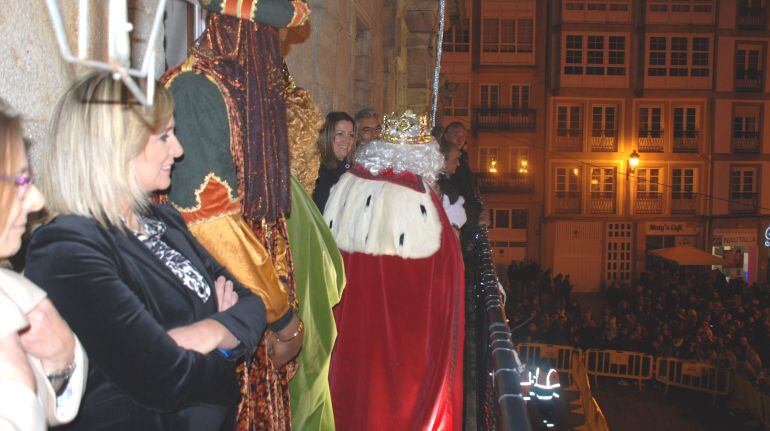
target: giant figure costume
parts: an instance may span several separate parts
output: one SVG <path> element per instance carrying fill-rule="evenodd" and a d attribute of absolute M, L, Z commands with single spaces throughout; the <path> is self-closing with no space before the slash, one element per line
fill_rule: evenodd
<path fill-rule="evenodd" d="M 293 317 L 295 278 L 285 219 L 290 209 L 289 149 L 284 92 L 287 87 L 285 68 L 280 53 L 278 27 L 301 25 L 309 12 L 304 2 L 280 0 L 243 1 L 239 0 L 202 1 L 201 5 L 214 13 L 208 14 L 206 30 L 183 64 L 166 72 L 161 81 L 170 89 L 175 101 L 176 131 L 186 150 L 185 157 L 176 164 L 168 199 L 179 209 L 197 239 L 245 285 L 263 297 L 270 322 L 288 322 Z M 239 409 L 238 430 L 283 430 L 291 428 L 288 380 L 297 367 L 293 362 L 281 369 L 275 368 L 268 358 L 266 343 L 264 339 L 252 361 L 244 366 L 243 396 Z"/>
<path fill-rule="evenodd" d="M 331 362 L 330 381 L 337 430 L 462 430 L 462 387 L 464 299 L 463 265 L 460 246 L 439 200 L 429 186 L 444 163 L 436 142 L 429 137 L 426 123 L 407 113 L 402 119 L 386 119 L 382 140 L 369 142 L 358 150 L 354 165 L 332 189 L 323 215 L 342 253 L 347 281 L 341 302 L 334 310 L 338 336 Z"/>

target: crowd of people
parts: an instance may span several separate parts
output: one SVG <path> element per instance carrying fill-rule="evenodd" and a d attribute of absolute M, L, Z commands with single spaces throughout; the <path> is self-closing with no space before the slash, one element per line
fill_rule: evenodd
<path fill-rule="evenodd" d="M 532 262 L 514 263 L 508 268 L 512 293 L 521 300 L 510 302 L 508 314 L 512 327 L 524 323 L 513 334 L 517 342 L 536 342 L 569 345 L 581 348 L 615 349 L 648 353 L 655 356 L 674 357 L 708 364 L 743 373 L 762 386 L 769 380 L 767 366 L 770 362 L 770 290 L 764 285 L 749 285 L 740 279 L 727 280 L 717 269 L 707 272 L 660 271 L 642 273 L 637 283 L 626 285 L 615 282 L 607 284 L 603 290 L 606 301 L 599 311 L 581 305 L 571 297 L 571 286 L 568 276 L 555 275 Z"/>

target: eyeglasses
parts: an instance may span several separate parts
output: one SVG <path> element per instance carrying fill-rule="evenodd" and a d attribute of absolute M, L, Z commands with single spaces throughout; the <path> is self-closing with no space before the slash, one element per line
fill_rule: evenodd
<path fill-rule="evenodd" d="M 369 133 L 373 132 L 380 133 L 382 132 L 382 128 L 381 126 L 371 127 L 367 126 L 362 128 L 362 132 Z"/>
<path fill-rule="evenodd" d="M 13 182 L 14 186 L 18 189 L 18 198 L 23 201 L 29 189 L 31 188 L 33 180 L 32 176 L 27 174 L 28 175 L 16 176 L 0 176 L 0 180 L 7 182 Z"/>

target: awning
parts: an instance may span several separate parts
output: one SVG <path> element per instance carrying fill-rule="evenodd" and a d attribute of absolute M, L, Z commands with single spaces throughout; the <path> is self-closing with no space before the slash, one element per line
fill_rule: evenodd
<path fill-rule="evenodd" d="M 725 265 L 728 263 L 722 258 L 689 245 L 685 245 L 670 248 L 658 249 L 649 251 L 649 254 L 657 256 L 666 260 L 675 262 L 681 266 L 698 266 Z"/>

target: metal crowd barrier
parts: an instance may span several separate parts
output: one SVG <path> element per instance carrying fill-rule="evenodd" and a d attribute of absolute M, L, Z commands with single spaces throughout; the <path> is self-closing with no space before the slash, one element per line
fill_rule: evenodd
<path fill-rule="evenodd" d="M 503 430 L 524 431 L 532 431 L 525 402 L 521 393 L 520 376 L 521 364 L 517 356 L 511 337 L 511 332 L 506 320 L 504 308 L 498 289 L 498 280 L 495 272 L 486 229 L 482 228 L 475 236 L 478 276 L 478 281 L 485 308 L 485 318 L 488 330 L 489 361 L 478 365 L 482 367 L 489 363 L 492 382 L 494 389 L 494 395 L 500 414 L 500 425 Z"/>
<path fill-rule="evenodd" d="M 521 361 L 526 364 L 535 364 L 541 367 L 548 367 L 553 368 L 562 373 L 570 373 L 572 366 L 572 359 L 574 355 L 580 356 L 581 350 L 571 346 L 551 344 L 531 343 L 520 343 L 516 345 L 516 350 Z"/>
<path fill-rule="evenodd" d="M 642 389 L 641 382 L 653 378 L 655 361 L 651 355 L 635 352 L 615 350 L 609 350 L 589 349 L 584 352 L 585 363 L 588 374 L 594 376 L 594 384 L 598 385 L 597 377 L 601 376 L 637 380 L 640 390 Z"/>
<path fill-rule="evenodd" d="M 657 358 L 656 379 L 665 385 L 665 394 L 668 390 L 669 386 L 676 386 L 713 394 L 715 403 L 717 395 L 725 395 L 729 393 L 730 389 L 730 373 L 726 370 L 722 370 L 710 365 L 669 357 L 662 357 Z"/>

